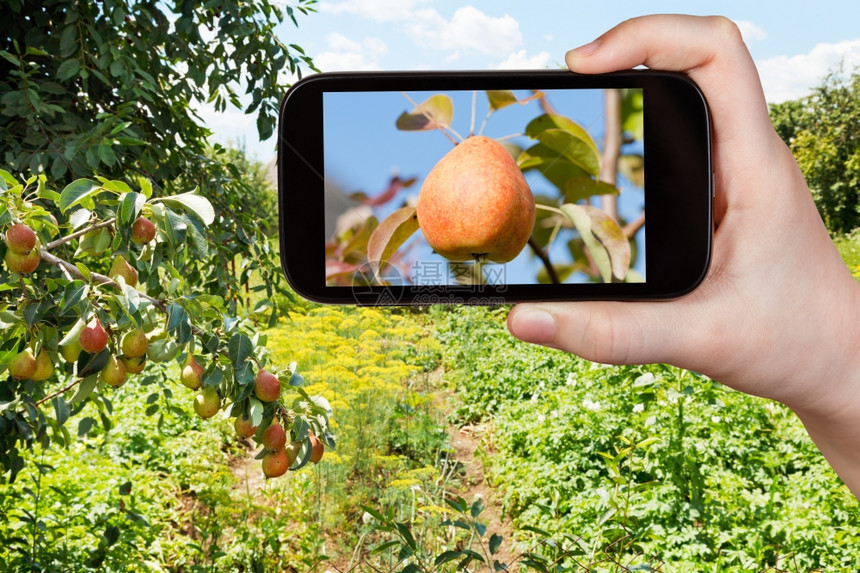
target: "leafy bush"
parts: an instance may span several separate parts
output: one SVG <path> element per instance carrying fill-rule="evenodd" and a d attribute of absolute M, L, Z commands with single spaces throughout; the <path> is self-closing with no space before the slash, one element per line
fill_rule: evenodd
<path fill-rule="evenodd" d="M 549 391 L 563 384 L 565 379 L 559 379 L 557 372 L 574 367 L 577 359 L 564 352 L 525 344 L 515 339 L 504 329 L 498 327 L 507 315 L 507 307 L 495 308 L 454 307 L 435 310 L 439 339 L 444 349 L 444 364 L 457 381 L 458 404 L 454 415 L 460 423 L 469 423 L 493 414 L 508 400 L 528 400 L 544 391 Z"/>
<path fill-rule="evenodd" d="M 465 356 L 452 351 L 445 360 L 462 358 L 453 380 L 459 393 L 488 406 L 485 410 L 493 415 L 491 453 L 485 454 L 493 482 L 503 491 L 505 508 L 520 527 L 538 527 L 556 537 L 572 534 L 585 557 L 603 556 L 609 569 L 619 568 L 619 563 L 653 567 L 665 562 L 670 570 L 699 571 L 709 567 L 754 570 L 775 566 L 853 570 L 860 566 L 860 553 L 855 542 L 860 532 L 860 509 L 848 490 L 841 484 L 791 412 L 777 404 L 737 393 L 701 376 L 661 365 L 634 367 L 603 366 L 510 341 L 499 311 L 466 308 L 449 314 L 447 338 L 453 341 L 479 332 L 480 355 Z M 525 365 L 544 364 L 537 375 Z M 509 373 L 512 363 L 520 366 L 518 377 Z M 469 416 L 477 416 L 477 408 L 468 410 Z"/>
<path fill-rule="evenodd" d="M 791 149 L 808 183 L 819 210 L 831 233 L 847 233 L 860 226 L 860 140 L 860 99 L 860 74 L 855 70 L 849 75 L 838 69 L 828 75 L 809 97 L 771 105 L 771 117 L 777 131 Z"/>

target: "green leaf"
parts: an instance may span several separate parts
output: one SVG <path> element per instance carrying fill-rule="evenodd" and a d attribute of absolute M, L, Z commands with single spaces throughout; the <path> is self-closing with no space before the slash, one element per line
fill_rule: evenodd
<path fill-rule="evenodd" d="M 209 244 L 205 232 L 205 228 L 202 223 L 198 218 L 185 215 L 181 215 L 182 220 L 187 224 L 186 228 L 190 235 L 195 248 L 201 260 L 207 258 L 209 252 L 208 248 Z"/>
<path fill-rule="evenodd" d="M 82 299 L 86 297 L 89 291 L 89 285 L 83 281 L 79 280 L 75 280 L 65 286 L 63 298 L 63 302 L 59 313 L 62 315 L 68 312 L 79 303 Z"/>
<path fill-rule="evenodd" d="M 78 58 L 71 58 L 64 61 L 58 68 L 56 74 L 56 78 L 61 81 L 67 80 L 76 75 L 80 70 L 80 62 Z"/>
<path fill-rule="evenodd" d="M 621 113 L 622 129 L 627 133 L 635 140 L 642 139 L 644 135 L 643 112 L 644 108 L 643 91 L 640 89 L 625 89 L 621 91 Z"/>
<path fill-rule="evenodd" d="M 568 131 L 561 129 L 547 129 L 538 133 L 535 137 L 538 141 L 556 153 L 558 158 L 563 158 L 575 165 L 580 167 L 592 176 L 597 176 L 600 171 L 601 158 L 593 142 L 587 142 Z"/>
<path fill-rule="evenodd" d="M 367 260 L 376 266 L 374 270 L 378 273 L 400 246 L 416 232 L 419 227 L 415 207 L 406 206 L 397 210 L 383 220 L 370 236 L 367 248 Z"/>
<path fill-rule="evenodd" d="M 594 196 L 605 195 L 617 195 L 619 192 L 618 188 L 611 184 L 595 180 L 589 177 L 574 177 L 567 181 L 564 188 L 564 201 L 568 203 L 576 203 L 580 201 Z"/>
<path fill-rule="evenodd" d="M 165 209 L 166 227 L 166 233 L 170 244 L 175 248 L 180 248 L 185 245 L 187 236 L 187 224 L 183 218 L 172 210 L 168 208 Z"/>
<path fill-rule="evenodd" d="M 51 402 L 54 408 L 58 425 L 62 427 L 69 418 L 71 414 L 70 409 L 63 396 L 55 396 Z"/>
<path fill-rule="evenodd" d="M 80 203 L 84 200 L 98 193 L 101 189 L 101 185 L 89 179 L 82 178 L 75 181 L 66 186 L 59 196 L 58 207 L 64 213 L 70 208 Z"/>
<path fill-rule="evenodd" d="M 97 374 L 104 368 L 107 363 L 110 352 L 107 347 L 94 355 L 88 353 L 83 350 L 80 354 L 77 363 L 77 376 L 83 378 Z"/>
<path fill-rule="evenodd" d="M 265 408 L 261 401 L 254 397 L 250 397 L 249 400 L 249 416 L 252 426 L 259 427 L 262 422 Z"/>
<path fill-rule="evenodd" d="M 249 337 L 242 333 L 236 333 L 230 339 L 228 346 L 228 356 L 234 368 L 234 375 L 239 385 L 250 384 L 254 379 L 253 365 L 250 359 L 253 355 L 254 347 L 253 343 Z"/>
<path fill-rule="evenodd" d="M 394 547 L 399 546 L 401 542 L 396 540 L 392 540 L 381 544 L 376 547 L 371 551 L 371 555 L 377 555 L 385 551 L 390 548 Z"/>
<path fill-rule="evenodd" d="M 143 177 L 137 177 L 135 180 L 140 188 L 143 195 L 148 199 L 152 196 L 153 189 L 152 188 L 152 183 L 147 178 Z"/>
<path fill-rule="evenodd" d="M 417 548 L 417 544 L 408 526 L 405 523 L 397 522 L 394 524 L 397 529 L 401 537 L 414 552 Z"/>
<path fill-rule="evenodd" d="M 459 558 L 463 556 L 462 552 L 453 550 L 448 550 L 438 555 L 434 561 L 434 565 L 438 567 L 438 566 L 443 564 L 454 560 Z"/>
<path fill-rule="evenodd" d="M 383 523 L 387 521 L 378 510 L 367 506 L 361 505 L 360 507 L 374 518 L 381 523 Z"/>
<path fill-rule="evenodd" d="M 170 206 L 189 211 L 198 217 L 207 226 L 213 224 L 215 217 L 215 212 L 213 206 L 206 198 L 199 195 L 194 191 L 162 198 L 158 200 Z"/>
<path fill-rule="evenodd" d="M 518 101 L 512 90 L 487 90 L 486 93 L 489 103 L 490 109 L 495 110 L 501 109 L 515 103 Z"/>
<path fill-rule="evenodd" d="M 519 529 L 532 532 L 546 538 L 551 538 L 552 536 L 548 531 L 532 526 L 528 525 L 524 525 Z"/>
<path fill-rule="evenodd" d="M 172 302 L 168 307 L 168 325 L 167 327 L 168 333 L 172 334 L 177 343 L 181 345 L 190 341 L 192 336 L 192 327 L 191 322 L 184 308 L 176 302 Z"/>
<path fill-rule="evenodd" d="M 472 505 L 470 509 L 470 514 L 473 518 L 477 518 L 481 514 L 484 509 L 484 507 L 481 499 L 479 497 Z"/>
<path fill-rule="evenodd" d="M 574 177 L 589 177 L 588 173 L 581 167 L 574 164 L 562 157 L 557 152 L 542 144 L 538 143 L 520 153 L 517 159 L 518 166 L 524 171 L 535 169 L 542 174 L 563 193 L 568 180 Z"/>
<path fill-rule="evenodd" d="M 600 272 L 604 282 L 616 282 L 623 281 L 629 269 L 630 257 L 630 245 L 624 233 L 614 220 L 601 210 L 589 205 L 564 204 L 560 208 L 570 219 L 579 232 Z"/>
<path fill-rule="evenodd" d="M 0 180 L 3 180 L 0 185 L 4 191 L 10 188 L 18 185 L 18 183 L 14 176 L 10 173 L 4 170 L 0 169 Z"/>
<path fill-rule="evenodd" d="M 131 226 L 141 213 L 146 200 L 145 196 L 139 193 L 133 192 L 126 192 L 120 198 L 119 205 L 117 211 L 117 226 L 121 228 L 126 227 L 130 236 Z"/>
<path fill-rule="evenodd" d="M 78 436 L 81 437 L 86 436 L 95 424 L 95 419 L 88 416 L 80 420 L 78 424 Z"/>
<path fill-rule="evenodd" d="M 242 333 L 236 333 L 230 339 L 228 347 L 228 355 L 231 361 L 235 366 L 247 361 L 253 354 L 254 345 L 249 337 Z"/>
<path fill-rule="evenodd" d="M 77 229 L 85 224 L 90 221 L 92 213 L 90 210 L 82 208 L 74 211 L 69 217 L 69 223 L 73 230 Z"/>
<path fill-rule="evenodd" d="M 503 538 L 500 534 L 494 534 L 490 537 L 488 546 L 491 555 L 496 554 L 502 544 Z"/>
<path fill-rule="evenodd" d="M 626 179 L 636 187 L 644 187 L 644 157 L 636 154 L 626 154 L 619 157 L 619 170 Z"/>
<path fill-rule="evenodd" d="M 407 131 L 432 130 L 450 126 L 453 116 L 453 103 L 450 97 L 444 94 L 437 94 L 429 98 L 417 106 L 410 112 L 404 112 L 396 119 L 396 129 Z"/>

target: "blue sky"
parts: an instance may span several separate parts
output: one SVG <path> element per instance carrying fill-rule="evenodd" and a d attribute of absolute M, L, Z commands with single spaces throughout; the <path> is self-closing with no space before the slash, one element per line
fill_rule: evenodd
<path fill-rule="evenodd" d="M 306 16 L 298 14 L 298 28 L 289 21 L 278 28 L 283 42 L 300 45 L 322 71 L 360 70 L 533 69 L 562 67 L 565 51 L 590 41 L 623 19 L 650 13 L 722 14 L 736 21 L 757 65 L 768 101 L 778 102 L 803 96 L 842 60 L 850 67 L 860 65 L 860 0 L 819 0 L 814 2 L 794 0 L 775 2 L 755 0 L 734 1 L 654 0 L 635 1 L 607 0 L 517 0 L 474 0 L 465 3 L 448 0 L 320 0 L 316 5 L 317 12 Z M 218 142 L 242 145 L 251 157 L 266 163 L 275 156 L 275 138 L 262 142 L 257 139 L 254 118 L 232 109 L 220 114 L 205 106 L 200 112 Z M 367 174 L 342 173 L 354 186 L 350 188 L 376 194 L 370 175 L 371 160 L 366 160 Z M 374 166 L 382 179 L 404 167 L 392 156 L 387 164 Z M 297 78 L 284 77 L 285 86 Z M 429 138 L 436 134 L 421 134 Z"/>
<path fill-rule="evenodd" d="M 530 2 L 507 0 L 456 2 L 449 0 L 320 0 L 316 13 L 298 17 L 298 29 L 290 21 L 279 28 L 283 42 L 300 44 L 323 71 L 348 70 L 533 68 L 560 67 L 566 50 L 587 42 L 623 19 L 649 13 L 722 14 L 738 22 L 758 67 L 769 101 L 782 101 L 802 96 L 842 59 L 850 65 L 860 65 L 860 4 L 857 0 L 779 1 L 705 1 L 535 0 Z M 219 142 L 240 142 L 253 157 L 265 162 L 274 156 L 274 138 L 259 143 L 253 119 L 237 110 L 219 114 L 205 107 L 201 112 Z"/>

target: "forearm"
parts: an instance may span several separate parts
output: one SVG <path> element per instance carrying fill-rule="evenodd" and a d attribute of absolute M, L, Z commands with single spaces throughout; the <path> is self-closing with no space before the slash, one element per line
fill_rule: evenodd
<path fill-rule="evenodd" d="M 816 445 L 840 478 L 856 497 L 860 500 L 860 408 L 853 412 L 853 422 L 849 423 L 839 420 L 820 420 L 805 419 L 801 415 L 801 420 Z"/>

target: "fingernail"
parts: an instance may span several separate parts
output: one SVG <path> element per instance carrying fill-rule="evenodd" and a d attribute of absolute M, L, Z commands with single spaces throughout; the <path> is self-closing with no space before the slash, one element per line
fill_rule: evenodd
<path fill-rule="evenodd" d="M 601 40 L 597 39 L 587 44 L 571 50 L 567 52 L 566 59 L 571 59 L 584 58 L 589 56 L 595 52 L 599 46 Z"/>
<path fill-rule="evenodd" d="M 556 327 L 555 318 L 550 313 L 538 308 L 525 308 L 514 313 L 511 320 L 510 329 L 513 335 L 524 341 L 539 344 L 545 344 L 553 341 Z"/>

